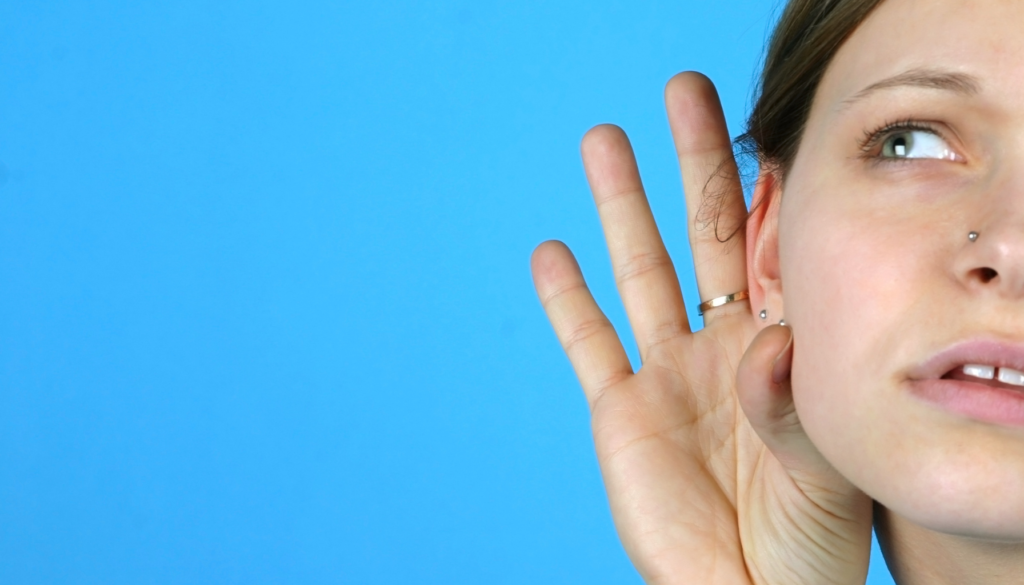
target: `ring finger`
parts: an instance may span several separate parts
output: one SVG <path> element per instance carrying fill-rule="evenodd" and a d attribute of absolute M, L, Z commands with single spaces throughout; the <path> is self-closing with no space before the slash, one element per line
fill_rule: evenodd
<path fill-rule="evenodd" d="M 667 85 L 665 93 L 667 111 L 680 165 L 688 215 L 688 229 L 698 288 L 702 301 L 747 290 L 746 258 L 744 224 L 747 212 L 731 142 L 717 93 L 711 81 L 699 73 L 687 72 L 675 76 Z"/>

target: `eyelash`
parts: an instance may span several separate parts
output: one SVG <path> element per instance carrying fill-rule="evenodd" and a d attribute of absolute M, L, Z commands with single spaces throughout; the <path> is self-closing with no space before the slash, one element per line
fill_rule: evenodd
<path fill-rule="evenodd" d="M 916 131 L 922 131 L 931 133 L 943 139 L 945 137 L 934 127 L 926 123 L 911 119 L 902 119 L 891 122 L 887 122 L 881 126 L 871 131 L 865 131 L 864 136 L 859 142 L 862 157 L 877 163 L 902 163 L 911 162 L 915 159 L 883 157 L 873 151 L 890 136 L 899 132 Z"/>

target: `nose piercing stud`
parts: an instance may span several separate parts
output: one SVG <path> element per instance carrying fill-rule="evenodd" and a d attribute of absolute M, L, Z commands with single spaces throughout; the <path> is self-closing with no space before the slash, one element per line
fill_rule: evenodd
<path fill-rule="evenodd" d="M 761 312 L 760 310 L 759 317 L 763 320 L 765 320 L 767 317 L 767 310 L 762 310 Z"/>
<path fill-rule="evenodd" d="M 968 235 L 968 237 L 969 241 L 974 242 L 978 239 L 979 235 L 979 233 L 975 231 L 971 231 Z"/>

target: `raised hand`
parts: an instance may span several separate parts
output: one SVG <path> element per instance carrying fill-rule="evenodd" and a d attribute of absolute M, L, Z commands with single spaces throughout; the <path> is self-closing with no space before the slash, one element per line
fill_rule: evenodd
<path fill-rule="evenodd" d="M 584 164 L 605 233 L 617 284 L 640 352 L 642 367 L 634 372 L 616 332 L 596 304 L 570 251 L 561 242 L 545 242 L 535 250 L 531 265 L 538 294 L 581 383 L 591 409 L 595 444 L 616 526 L 628 554 L 645 580 L 652 584 L 864 584 L 870 547 L 871 501 L 831 468 L 808 440 L 799 423 L 787 380 L 794 345 L 789 327 L 761 325 L 747 301 L 735 302 L 707 311 L 703 330 L 691 333 L 677 277 L 650 210 L 628 139 L 616 126 L 598 126 L 585 135 L 582 146 Z M 745 207 L 721 107 L 712 83 L 700 74 L 684 73 L 672 78 L 666 89 L 666 104 L 682 172 L 698 288 L 705 300 L 748 289 Z"/>

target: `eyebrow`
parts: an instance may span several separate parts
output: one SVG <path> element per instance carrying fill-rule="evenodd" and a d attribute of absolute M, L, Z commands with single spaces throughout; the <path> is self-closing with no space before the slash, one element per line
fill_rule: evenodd
<path fill-rule="evenodd" d="M 948 91 L 967 96 L 977 95 L 980 91 L 980 84 L 977 78 L 972 75 L 956 72 L 932 69 L 913 69 L 874 83 L 842 102 L 840 109 L 844 109 L 856 102 L 880 90 L 901 87 L 916 87 Z"/>

